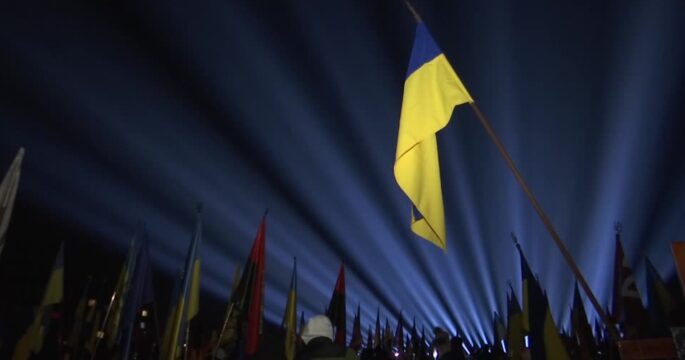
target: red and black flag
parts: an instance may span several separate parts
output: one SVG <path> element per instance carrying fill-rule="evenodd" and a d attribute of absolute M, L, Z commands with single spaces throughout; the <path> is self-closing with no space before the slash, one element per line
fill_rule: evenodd
<path fill-rule="evenodd" d="M 346 346 L 346 312 L 345 289 L 345 277 L 344 264 L 341 263 L 338 276 L 335 287 L 328 306 L 326 315 L 328 316 L 335 330 L 335 343 L 341 346 Z"/>
<path fill-rule="evenodd" d="M 265 260 L 265 244 L 266 214 L 264 214 L 251 249 L 250 255 L 246 263 L 239 282 L 231 297 L 229 309 L 232 309 L 226 317 L 232 317 L 234 313 L 239 315 L 241 319 L 239 323 L 247 322 L 247 334 L 244 334 L 245 344 L 245 355 L 252 356 L 257 352 L 259 345 L 259 339 L 262 327 L 263 301 L 264 278 Z"/>

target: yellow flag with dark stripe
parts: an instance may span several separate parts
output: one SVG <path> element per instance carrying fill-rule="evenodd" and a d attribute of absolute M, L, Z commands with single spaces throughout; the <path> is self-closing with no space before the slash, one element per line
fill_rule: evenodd
<path fill-rule="evenodd" d="M 423 23 L 418 23 L 407 76 L 405 82 L 394 170 L 395 177 L 400 187 L 412 202 L 411 228 L 413 232 L 441 248 L 446 250 L 446 234 L 436 134 L 441 129 L 449 122 L 454 107 L 464 103 L 473 102 L 470 95 Z"/>

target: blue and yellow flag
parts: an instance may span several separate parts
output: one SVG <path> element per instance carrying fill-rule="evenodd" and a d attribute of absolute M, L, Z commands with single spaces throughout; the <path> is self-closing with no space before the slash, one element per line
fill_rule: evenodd
<path fill-rule="evenodd" d="M 423 23 L 418 23 L 405 84 L 401 113 L 394 173 L 399 186 L 413 203 L 411 222 L 411 228 L 413 232 L 441 248 L 446 250 L 446 235 L 436 133 L 449 122 L 454 107 L 461 104 L 473 102 L 470 95 Z"/>
<path fill-rule="evenodd" d="M 179 347 L 183 345 L 184 333 L 182 330 L 197 314 L 199 310 L 200 270 L 200 257 L 199 246 L 202 236 L 201 209 L 199 206 L 196 215 L 196 225 L 194 233 L 187 255 L 178 295 L 178 299 L 174 308 L 174 312 L 171 316 L 170 320 L 167 324 L 168 332 L 165 329 L 165 337 L 160 358 L 172 360 L 180 355 Z"/>

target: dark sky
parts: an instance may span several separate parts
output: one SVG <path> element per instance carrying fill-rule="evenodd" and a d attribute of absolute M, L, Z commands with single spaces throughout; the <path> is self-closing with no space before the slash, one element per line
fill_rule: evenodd
<path fill-rule="evenodd" d="M 5 4 L 0 11 L 0 166 L 5 169 L 20 146 L 27 148 L 16 211 L 7 251 L 36 264 L 49 263 L 61 240 L 67 243 L 66 272 L 115 274 L 138 220 L 146 223 L 157 273 L 165 277 L 179 270 L 192 233 L 194 203 L 204 203 L 203 286 L 207 298 L 226 300 L 236 265 L 245 261 L 263 211 L 268 208 L 265 316 L 279 322 L 283 312 L 293 256 L 298 258 L 300 307 L 308 315 L 323 311 L 331 294 L 340 261 L 347 263 L 348 312 L 360 301 L 364 325 L 372 322 L 378 305 L 393 324 L 400 310 L 427 326 L 461 327 L 471 341 L 480 342 L 489 336 L 492 310 L 505 311 L 507 281 L 519 289 L 519 263 L 509 233 L 515 232 L 549 295 L 554 317 L 566 327 L 573 286 L 572 275 L 521 190 L 468 106 L 457 108 L 449 125 L 438 136 L 448 235 L 447 253 L 413 235 L 409 229 L 409 203 L 398 188 L 392 173 L 403 85 L 416 24 L 402 1 L 274 1 L 137 2 L 133 4 L 87 5 Z M 501 138 L 603 304 L 610 303 L 614 221 L 623 222 L 623 242 L 644 296 L 644 256 L 649 256 L 666 279 L 674 275 L 669 242 L 685 238 L 685 4 L 681 0 L 643 1 L 516 2 L 506 1 L 417 1 L 415 5 L 438 43 Z M 42 250 L 28 257 L 28 248 Z"/>

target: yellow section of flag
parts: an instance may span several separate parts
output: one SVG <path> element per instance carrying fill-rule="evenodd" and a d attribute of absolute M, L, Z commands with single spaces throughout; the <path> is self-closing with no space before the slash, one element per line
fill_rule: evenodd
<path fill-rule="evenodd" d="M 423 24 L 419 24 L 412 52 L 409 73 L 405 83 L 398 138 L 394 172 L 398 184 L 411 201 L 420 214 L 412 213 L 411 229 L 418 235 L 446 250 L 446 231 L 437 144 L 436 133 L 448 124 L 454 107 L 461 104 L 473 101 L 457 75 L 438 48 Z"/>

